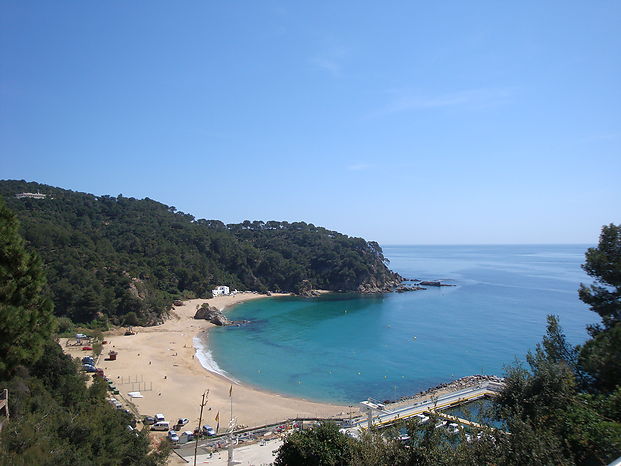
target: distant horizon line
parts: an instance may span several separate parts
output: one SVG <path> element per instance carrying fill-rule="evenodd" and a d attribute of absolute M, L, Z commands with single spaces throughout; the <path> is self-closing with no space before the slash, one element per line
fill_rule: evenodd
<path fill-rule="evenodd" d="M 597 245 L 597 243 L 413 243 L 409 244 L 403 243 L 380 243 L 381 247 L 388 246 L 392 247 L 409 246 L 583 246 L 592 247 Z"/>

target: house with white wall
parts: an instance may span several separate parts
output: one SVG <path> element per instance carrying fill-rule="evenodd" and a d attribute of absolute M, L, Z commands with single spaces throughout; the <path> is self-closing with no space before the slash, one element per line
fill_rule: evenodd
<path fill-rule="evenodd" d="M 23 192 L 23 193 L 14 194 L 17 199 L 29 198 L 36 199 L 45 199 L 47 195 L 38 192 L 36 193 Z"/>
<path fill-rule="evenodd" d="M 224 295 L 228 295 L 230 294 L 230 290 L 228 286 L 223 286 L 221 285 L 212 290 L 212 293 L 214 297 Z"/>

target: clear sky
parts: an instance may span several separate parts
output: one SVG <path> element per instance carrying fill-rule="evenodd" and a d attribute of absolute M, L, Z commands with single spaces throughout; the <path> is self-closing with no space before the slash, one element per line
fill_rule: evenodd
<path fill-rule="evenodd" d="M 155 199 L 202 218 L 236 222 L 246 220 L 302 220 L 385 244 L 584 243 L 595 243 L 602 224 L 621 223 L 621 1 L 456 1 L 450 2 L 380 1 L 46 1 L 0 0 L 0 178 L 36 181 L 78 191 Z"/>

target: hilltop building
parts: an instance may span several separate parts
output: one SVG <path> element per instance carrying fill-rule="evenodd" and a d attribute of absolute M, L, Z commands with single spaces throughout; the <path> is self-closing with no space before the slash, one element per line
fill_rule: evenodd
<path fill-rule="evenodd" d="M 26 198 L 39 199 L 45 199 L 47 195 L 38 192 L 36 193 L 19 193 L 14 196 L 18 199 Z"/>

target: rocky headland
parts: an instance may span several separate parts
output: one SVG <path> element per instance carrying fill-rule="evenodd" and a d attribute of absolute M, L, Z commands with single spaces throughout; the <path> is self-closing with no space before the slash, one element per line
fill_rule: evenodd
<path fill-rule="evenodd" d="M 406 280 L 397 273 L 391 272 L 390 277 L 380 281 L 376 276 L 372 276 L 366 281 L 358 286 L 356 291 L 360 293 L 370 294 L 373 293 L 385 293 L 394 291 L 398 287 Z"/>

